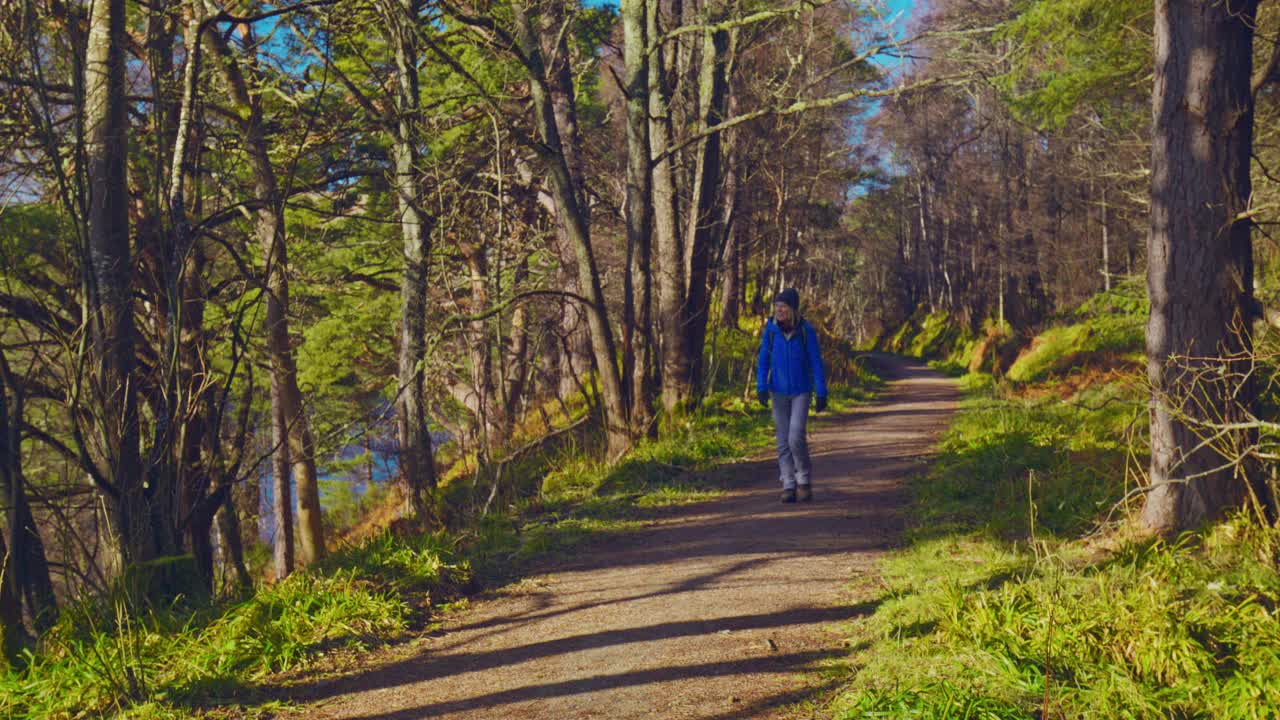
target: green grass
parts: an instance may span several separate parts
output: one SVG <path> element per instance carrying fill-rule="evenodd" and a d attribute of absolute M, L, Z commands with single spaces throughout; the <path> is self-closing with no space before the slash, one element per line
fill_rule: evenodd
<path fill-rule="evenodd" d="M 1021 383 L 1040 381 L 1077 369 L 1087 364 L 1114 362 L 1135 366 L 1142 364 L 1143 327 L 1140 321 L 1128 316 L 1089 319 L 1080 323 L 1052 328 L 1041 333 L 1032 344 L 1013 364 L 1006 373 L 1008 379 Z"/>
<path fill-rule="evenodd" d="M 1112 290 L 1096 295 L 1060 320 L 1060 324 L 1043 331 L 1007 371 L 1005 376 L 1014 382 L 1027 383 L 1046 380 L 1091 364 L 1115 364 L 1139 366 L 1144 362 L 1144 329 L 1149 306 L 1141 283 L 1135 279 L 1114 286 Z"/>
<path fill-rule="evenodd" d="M 1039 530 L 1062 534 L 1078 533 L 1090 526 L 1097 515 L 1110 507 L 1126 491 L 1123 481 L 1131 447 L 1141 454 L 1146 434 L 1146 409 L 1132 388 L 1113 383 L 1089 389 L 1065 402 L 1052 395 L 1033 401 L 1003 395 L 987 375 L 968 375 L 964 381 L 969 395 L 941 443 L 938 456 L 929 474 L 911 481 L 916 524 L 911 536 L 923 538 L 979 527 L 1000 537 L 1027 535 L 1030 529 L 1033 505 Z"/>
<path fill-rule="evenodd" d="M 877 341 L 878 348 L 927 360 L 936 369 L 953 376 L 962 376 L 972 369 L 993 370 L 990 366 L 998 355 L 1003 361 L 999 368 L 1007 379 L 1023 384 L 1049 381 L 1090 366 L 1103 368 L 1140 366 L 1143 361 L 1144 327 L 1149 307 L 1142 280 L 1132 279 L 1116 284 L 1110 291 L 1097 294 L 1076 308 L 1053 319 L 1052 323 L 1031 339 L 1007 326 L 998 327 L 994 320 L 988 320 L 977 334 L 944 311 L 927 312 L 923 306 L 893 333 Z M 985 357 L 975 358 L 980 351 Z"/>
<path fill-rule="evenodd" d="M 1280 535 L 1243 516 L 1170 544 L 1117 531 L 1087 537 L 1123 494 L 1131 441 L 1145 436 L 1143 407 L 1135 391 L 1104 385 L 1064 403 L 1055 398 L 1030 401 L 1002 396 L 989 380 L 969 380 L 969 398 L 942 444 L 932 471 L 912 483 L 910 544 L 881 564 L 885 589 L 873 616 L 850 627 L 852 680 L 832 704 L 836 718 L 1045 718 L 1063 718 L 1272 718 L 1280 716 Z M 1140 448 L 1134 461 L 1144 463 Z"/>
<path fill-rule="evenodd" d="M 894 333 L 878 343 L 878 348 L 891 352 L 913 356 L 938 363 L 941 369 L 953 372 L 957 369 L 967 367 L 971 355 L 978 343 L 978 339 L 966 328 L 961 326 L 948 313 L 941 311 L 926 313 L 922 308 Z"/>
<path fill-rule="evenodd" d="M 338 648 L 361 648 L 402 634 L 408 621 L 409 607 L 388 585 L 366 578 L 375 571 L 347 567 L 335 560 L 328 573 L 300 572 L 278 584 L 261 588 L 249 598 L 214 606 L 158 608 L 144 616 L 131 615 L 122 604 L 83 605 L 65 610 L 61 623 L 42 640 L 41 652 L 31 657 L 25 673 L 0 677 L 0 716 L 40 718 L 100 717 L 130 711 L 133 716 L 167 717 L 191 707 L 241 698 L 246 688 L 275 672 L 296 668 L 321 651 Z M 398 576 L 396 569 L 386 568 L 383 576 Z"/>

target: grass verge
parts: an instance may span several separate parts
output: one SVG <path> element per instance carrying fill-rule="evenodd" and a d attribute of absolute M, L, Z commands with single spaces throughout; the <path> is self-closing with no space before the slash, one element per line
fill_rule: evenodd
<path fill-rule="evenodd" d="M 1125 468 L 1146 460 L 1133 443 L 1145 437 L 1145 413 L 1137 391 L 1115 384 L 1096 386 L 1063 403 L 1056 396 L 1027 400 L 1004 394 L 987 379 L 967 378 L 969 397 L 944 440 L 931 472 L 913 481 L 909 545 L 883 562 L 884 594 L 873 616 L 851 627 L 850 682 L 830 705 L 835 718 L 1025 719 L 1036 718 L 1276 718 L 1280 710 L 1280 535 L 1240 517 L 1172 543 L 1135 537 L 1117 529 L 1093 532 L 1125 491 Z"/>

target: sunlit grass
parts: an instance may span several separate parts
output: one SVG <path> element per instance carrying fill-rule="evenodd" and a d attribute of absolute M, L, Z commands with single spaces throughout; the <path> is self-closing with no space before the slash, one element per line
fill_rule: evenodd
<path fill-rule="evenodd" d="M 40 718 L 100 717 L 132 709 L 132 717 L 144 712 L 157 717 L 194 706 L 239 700 L 258 682 L 272 673 L 296 668 L 318 654 L 336 648 L 361 648 L 397 636 L 406 629 L 409 608 L 386 583 L 367 577 L 378 573 L 384 579 L 400 575 L 395 568 L 353 570 L 336 559 L 329 573 L 300 572 L 275 585 L 263 587 L 246 599 L 214 606 L 158 608 L 144 615 L 130 615 L 122 604 L 86 605 L 65 609 L 62 622 L 43 639 L 39 653 L 30 657 L 26 672 L 0 678 L 0 716 Z"/>
<path fill-rule="evenodd" d="M 1280 716 L 1280 600 L 1280 535 L 1244 516 L 1171 544 L 1142 538 L 1117 525 L 1092 534 L 1124 493 L 1126 464 L 1144 461 L 1139 441 L 1136 459 L 1129 456 L 1132 444 L 1144 436 L 1140 399 L 1119 385 L 1096 388 L 1066 404 L 1052 397 L 1033 402 L 1000 396 L 987 380 L 970 383 L 970 397 L 944 441 L 932 471 L 912 483 L 912 544 L 881 564 L 885 587 L 874 616 L 850 627 L 852 679 L 835 704 L 837 718 L 1272 718 Z"/>

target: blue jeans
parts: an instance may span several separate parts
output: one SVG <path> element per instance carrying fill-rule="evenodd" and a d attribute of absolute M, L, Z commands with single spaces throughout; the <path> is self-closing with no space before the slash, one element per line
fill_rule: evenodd
<path fill-rule="evenodd" d="M 811 465 L 807 444 L 806 429 L 810 394 L 795 395 L 772 393 L 772 411 L 774 420 L 781 480 L 784 489 L 791 489 L 798 485 L 809 485 Z"/>

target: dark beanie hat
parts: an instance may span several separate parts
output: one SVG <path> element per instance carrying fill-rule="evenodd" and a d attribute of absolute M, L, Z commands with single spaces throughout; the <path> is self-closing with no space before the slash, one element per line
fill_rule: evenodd
<path fill-rule="evenodd" d="M 780 292 L 775 299 L 774 303 L 784 303 L 790 306 L 794 312 L 799 313 L 799 294 L 797 290 L 793 288 L 787 288 Z"/>

